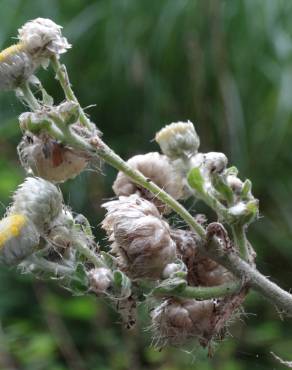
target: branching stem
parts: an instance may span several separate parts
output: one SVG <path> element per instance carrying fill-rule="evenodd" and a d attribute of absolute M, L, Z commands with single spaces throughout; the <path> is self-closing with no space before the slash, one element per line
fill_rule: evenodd
<path fill-rule="evenodd" d="M 236 251 L 222 251 L 221 245 L 217 239 L 213 238 L 206 248 L 206 231 L 181 204 L 174 199 L 166 192 L 144 176 L 142 173 L 132 168 L 110 148 L 96 135 L 88 141 L 70 130 L 64 128 L 57 121 L 49 127 L 44 125 L 44 129 L 48 130 L 53 137 L 74 148 L 86 151 L 93 156 L 98 156 L 106 162 L 118 170 L 123 172 L 134 182 L 148 190 L 180 216 L 201 238 L 201 242 L 199 247 L 200 251 L 230 270 L 234 275 L 245 282 L 251 287 L 264 296 L 280 310 L 290 316 L 292 316 L 292 295 L 282 289 L 264 276 L 240 257 Z M 238 285 L 232 286 L 204 288 L 196 287 L 186 287 L 183 294 L 189 297 L 196 298 L 200 297 L 205 299 L 211 296 L 230 294 L 233 290 L 238 289 Z M 52 64 L 57 77 L 65 93 L 67 99 L 75 101 L 79 104 L 77 99 L 72 90 L 65 67 L 60 64 L 58 58 L 52 58 Z M 243 228 L 233 227 L 233 233 L 234 239 L 244 258 L 248 257 L 247 246 L 247 242 Z M 103 263 L 95 254 L 94 252 L 80 244 L 76 244 L 76 248 L 83 254 L 97 267 L 101 267 Z M 92 124 L 80 106 L 81 123 L 92 131 Z M 219 204 L 210 198 L 207 203 L 214 209 L 217 210 Z M 219 213 L 223 218 L 227 218 L 226 209 L 220 208 Z M 33 109 L 35 109 L 35 103 L 32 99 L 30 102 Z"/>

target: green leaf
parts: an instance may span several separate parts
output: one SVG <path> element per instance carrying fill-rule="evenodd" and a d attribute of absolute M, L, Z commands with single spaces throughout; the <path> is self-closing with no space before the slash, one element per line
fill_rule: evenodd
<path fill-rule="evenodd" d="M 229 204 L 233 202 L 233 193 L 232 189 L 228 186 L 224 179 L 221 175 L 214 173 L 212 176 L 212 183 L 214 187 L 223 198 L 225 200 L 229 203 Z"/>
<path fill-rule="evenodd" d="M 251 194 L 252 184 L 250 180 L 248 179 L 243 183 L 243 187 L 241 192 L 241 196 L 243 200 L 247 200 L 250 194 Z"/>
<path fill-rule="evenodd" d="M 225 172 L 226 177 L 227 176 L 231 175 L 238 176 L 239 171 L 238 170 L 236 166 L 232 166 L 228 168 L 227 168 Z"/>
<path fill-rule="evenodd" d="M 204 180 L 201 174 L 201 172 L 199 168 L 197 167 L 198 168 L 194 168 L 189 171 L 187 178 L 189 185 L 198 192 L 200 193 L 204 193 Z"/>

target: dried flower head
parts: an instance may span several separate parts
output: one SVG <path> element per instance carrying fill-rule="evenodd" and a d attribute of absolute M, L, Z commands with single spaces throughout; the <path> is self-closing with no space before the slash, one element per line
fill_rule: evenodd
<path fill-rule="evenodd" d="M 122 269 L 130 276 L 134 278 L 140 278 L 145 277 L 155 279 L 160 277 L 166 265 L 175 259 L 175 244 L 171 238 L 169 226 L 166 221 L 162 220 L 155 206 L 146 200 L 136 195 L 132 195 L 128 197 L 121 197 L 117 200 L 103 204 L 103 207 L 107 209 L 107 214 L 103 222 L 102 226 L 107 232 L 111 241 L 113 241 L 112 248 L 113 253 L 117 255 Z"/>
<path fill-rule="evenodd" d="M 213 315 L 215 311 L 215 302 L 212 300 L 199 301 L 195 300 L 182 300 L 178 301 L 174 299 L 168 299 L 155 309 L 151 314 L 153 328 L 156 341 L 158 345 L 164 345 L 169 344 L 177 346 L 184 344 L 187 340 L 197 338 L 200 342 L 204 337 L 205 333 L 209 332 L 211 325 Z"/>
<path fill-rule="evenodd" d="M 166 126 L 157 133 L 155 137 L 156 142 L 159 144 L 161 149 L 163 153 L 172 159 L 175 159 L 181 157 L 185 157 L 189 158 L 196 153 L 199 147 L 200 143 L 199 137 L 196 132 L 192 122 L 188 121 L 189 122 L 180 122 L 172 123 Z"/>
<path fill-rule="evenodd" d="M 144 155 L 138 155 L 129 159 L 127 163 L 133 168 L 138 170 L 146 177 L 170 194 L 173 198 L 178 199 L 183 196 L 183 187 L 182 180 L 178 174 L 175 171 L 167 157 L 156 152 L 152 152 Z M 116 195 L 121 196 L 126 196 L 137 193 L 146 199 L 153 201 L 159 209 L 163 211 L 166 210 L 165 206 L 153 194 L 136 184 L 122 172 L 119 172 L 117 177 L 113 185 L 113 189 Z"/>
<path fill-rule="evenodd" d="M 178 256 L 180 257 L 187 267 L 188 271 L 187 279 L 189 284 L 195 286 L 214 286 L 229 282 L 235 279 L 232 273 L 221 265 L 209 258 L 201 254 L 198 249 L 199 241 L 198 243 L 199 238 L 195 233 L 188 230 L 172 229 L 171 234 L 172 239 L 176 242 L 177 252 Z"/>
<path fill-rule="evenodd" d="M 113 277 L 112 274 L 111 270 L 102 267 L 100 268 L 96 268 L 89 271 L 88 274 L 90 289 L 97 294 L 100 294 L 108 292 L 107 291 L 111 286 Z"/>
<path fill-rule="evenodd" d="M 18 31 L 18 37 L 20 42 L 24 44 L 27 51 L 36 59 L 41 58 L 48 58 L 54 55 L 59 57 L 59 55 L 66 52 L 71 46 L 68 42 L 66 38 L 62 36 L 62 32 L 61 31 L 62 27 L 53 22 L 52 20 L 43 18 L 37 18 L 24 24 Z"/>
<path fill-rule="evenodd" d="M 11 90 L 15 89 L 20 86 L 30 78 L 33 74 L 37 66 L 33 60 L 30 55 L 25 49 L 24 44 L 20 43 L 11 46 L 0 53 L 0 90 Z"/>
<path fill-rule="evenodd" d="M 9 211 L 9 215 L 18 214 L 25 215 L 29 220 L 33 222 L 37 229 L 41 232 L 47 229 L 52 220 L 58 216 L 62 209 L 62 201 L 63 201 L 61 193 L 55 185 L 43 179 L 34 177 L 28 177 L 19 187 L 13 196 L 13 203 Z"/>
<path fill-rule="evenodd" d="M 86 168 L 88 161 L 80 152 L 67 147 L 51 138 L 46 134 L 41 134 L 38 136 L 31 134 L 28 131 L 23 137 L 17 148 L 21 164 L 28 173 L 38 176 L 52 182 L 59 183 L 75 177 Z"/>
<path fill-rule="evenodd" d="M 39 243 L 39 234 L 34 225 L 27 217 L 21 214 L 13 214 L 15 215 L 10 215 L 4 218 L 0 221 L 0 261 L 1 261 L 8 265 L 12 265 L 17 264 L 33 252 Z"/>

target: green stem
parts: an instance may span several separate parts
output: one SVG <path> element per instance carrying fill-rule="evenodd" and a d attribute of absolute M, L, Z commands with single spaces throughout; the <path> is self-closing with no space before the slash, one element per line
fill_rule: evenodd
<path fill-rule="evenodd" d="M 56 276 L 63 276 L 72 274 L 74 271 L 72 268 L 53 262 L 46 260 L 46 259 L 34 256 L 31 256 L 23 263 L 28 264 L 26 263 L 32 264 L 34 269 L 37 269 L 43 272 L 47 272 Z"/>
<path fill-rule="evenodd" d="M 60 83 L 65 94 L 67 100 L 70 100 L 75 102 L 79 104 L 78 100 L 73 91 L 71 87 L 71 85 L 65 65 L 61 64 L 58 58 L 54 55 L 51 59 L 51 64 L 56 74 L 56 77 Z M 79 119 L 82 124 L 83 125 L 89 129 L 92 129 L 93 125 L 84 112 L 83 109 L 80 109 L 80 115 Z"/>
<path fill-rule="evenodd" d="M 239 224 L 234 224 L 236 225 L 231 226 L 231 228 L 235 245 L 237 246 L 240 252 L 241 257 L 245 260 L 248 260 L 249 254 L 248 250 L 247 241 L 245 233 L 244 226 L 243 226 Z"/>
<path fill-rule="evenodd" d="M 38 101 L 33 94 L 29 86 L 29 84 L 30 83 L 26 82 L 20 87 L 20 89 L 23 95 L 23 98 L 25 101 L 33 111 L 35 111 L 41 108 L 41 106 Z"/>
<path fill-rule="evenodd" d="M 92 263 L 93 263 L 94 266 L 98 268 L 101 267 L 105 267 L 105 264 L 100 257 L 97 256 L 96 253 L 85 245 L 77 241 L 73 243 L 73 247 L 74 247 Z"/>
<path fill-rule="evenodd" d="M 233 220 L 231 218 L 227 208 L 223 205 L 221 203 L 217 198 L 207 192 L 202 193 L 204 194 L 199 194 L 201 195 L 201 199 L 212 209 L 216 212 L 219 217 L 220 220 L 228 223 L 232 223 Z"/>
<path fill-rule="evenodd" d="M 238 282 L 233 283 L 228 283 L 216 286 L 208 287 L 203 287 L 199 286 L 199 287 L 186 286 L 182 291 L 178 291 L 168 287 L 159 287 L 155 288 L 152 292 L 153 295 L 166 296 L 173 296 L 181 298 L 200 299 L 204 300 L 208 299 L 217 298 L 234 294 L 239 292 L 242 287 L 242 283 Z"/>

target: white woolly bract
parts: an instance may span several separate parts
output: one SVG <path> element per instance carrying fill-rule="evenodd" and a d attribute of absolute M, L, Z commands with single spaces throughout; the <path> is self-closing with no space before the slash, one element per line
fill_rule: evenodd
<path fill-rule="evenodd" d="M 55 183 L 60 183 L 75 177 L 86 168 L 88 161 L 77 152 L 59 143 L 46 135 L 37 136 L 30 134 L 26 134 L 20 143 L 17 148 L 20 160 L 22 165 L 29 174 L 35 175 Z"/>
<path fill-rule="evenodd" d="M 152 311 L 151 315 L 152 323 L 152 327 L 154 331 L 155 340 L 158 346 L 169 344 L 177 346 L 184 344 L 187 340 L 196 338 L 199 339 L 203 338 L 205 333 L 209 331 L 212 324 L 211 322 L 214 308 L 214 301 L 212 300 L 199 301 L 195 300 L 185 300 L 177 301 L 173 299 L 170 299 L 165 301 L 159 306 Z"/>
<path fill-rule="evenodd" d="M 1 261 L 8 265 L 13 265 L 17 264 L 31 254 L 32 254 L 35 249 L 38 245 L 40 236 L 33 223 L 25 216 L 20 214 L 12 215 L 3 218 L 0 222 L 0 261 Z"/>
<path fill-rule="evenodd" d="M 226 156 L 222 153 L 218 152 L 209 152 L 209 153 L 202 154 L 204 153 L 199 153 L 192 157 L 191 162 L 191 166 L 192 168 L 196 167 L 200 167 L 202 174 L 202 175 L 207 177 L 212 173 L 218 173 L 224 170 L 228 162 L 228 160 Z"/>
<path fill-rule="evenodd" d="M 236 194 L 240 194 L 242 190 L 243 186 L 243 184 L 242 182 L 237 176 L 233 175 L 228 175 L 226 178 L 227 183 L 233 191 Z"/>
<path fill-rule="evenodd" d="M 168 193 L 174 198 L 177 199 L 181 198 L 183 194 L 183 186 L 181 177 L 176 172 L 167 157 L 156 152 L 152 152 L 142 155 L 138 155 L 129 159 L 127 163 L 133 168 L 138 170 L 146 177 Z M 150 200 L 157 202 L 157 207 L 161 206 L 160 202 L 155 196 L 136 184 L 122 172 L 119 172 L 117 177 L 113 185 L 113 189 L 116 195 L 121 196 L 121 195 L 126 196 L 136 193 Z"/>
<path fill-rule="evenodd" d="M 162 129 L 156 134 L 155 139 L 164 154 L 173 159 L 181 157 L 189 157 L 196 153 L 198 149 L 200 144 L 200 140 L 191 121 L 186 122 L 180 122 L 172 123 L 166 126 Z"/>
<path fill-rule="evenodd" d="M 43 179 L 35 177 L 28 177 L 19 187 L 13 196 L 13 204 L 9 210 L 9 214 L 22 214 L 28 217 L 35 225 L 38 230 L 42 232 L 47 229 L 52 220 L 58 216 L 61 212 L 63 199 L 61 193 L 57 187 L 51 183 Z"/>
<path fill-rule="evenodd" d="M 173 263 L 171 263 L 166 265 L 163 271 L 162 276 L 165 279 L 167 279 L 171 277 L 176 273 L 180 271 L 182 271 L 183 264 Z"/>
<path fill-rule="evenodd" d="M 229 208 L 229 213 L 234 216 L 239 217 L 244 215 L 248 212 L 247 208 L 246 203 L 242 202 L 238 202 L 237 204 Z"/>
<path fill-rule="evenodd" d="M 30 53 L 36 58 L 47 58 L 53 55 L 59 56 L 61 54 L 66 52 L 71 46 L 68 42 L 66 38 L 62 36 L 62 32 L 61 31 L 62 27 L 53 22 L 52 20 L 43 18 L 37 18 L 24 24 L 18 31 L 18 37 L 21 42 L 25 45 L 26 50 Z"/>
<path fill-rule="evenodd" d="M 146 277 L 154 279 L 160 277 L 165 266 L 174 260 L 176 255 L 175 250 L 175 244 L 171 238 L 169 226 L 160 216 L 154 205 L 136 195 L 128 197 L 122 197 L 118 200 L 106 203 L 102 206 L 109 210 L 101 226 L 107 231 L 110 240 L 113 241 L 112 248 L 113 253 L 118 255 L 121 267 L 124 271 L 132 277 L 137 278 Z"/>
<path fill-rule="evenodd" d="M 23 44 L 17 44 L 10 47 L 4 50 L 0 54 L 0 90 L 11 90 L 15 89 L 28 80 L 33 74 L 37 66 L 31 57 L 24 49 Z"/>
<path fill-rule="evenodd" d="M 112 274 L 111 270 L 101 267 L 102 268 L 97 268 L 93 269 L 88 272 L 88 276 L 91 290 L 98 294 L 105 293 L 106 293 L 107 289 L 111 287 L 113 277 Z"/>

